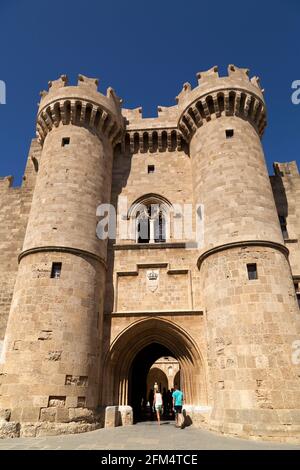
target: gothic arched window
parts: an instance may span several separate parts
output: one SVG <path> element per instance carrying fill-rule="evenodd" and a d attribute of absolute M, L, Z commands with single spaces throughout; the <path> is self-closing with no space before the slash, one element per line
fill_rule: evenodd
<path fill-rule="evenodd" d="M 139 243 L 161 243 L 166 241 L 166 220 L 163 211 L 158 204 L 152 204 L 144 207 L 144 209 L 139 211 L 136 216 L 136 222 L 137 234 L 136 241 Z"/>
<path fill-rule="evenodd" d="M 133 205 L 130 211 L 130 216 L 135 222 L 135 238 L 137 243 L 163 243 L 167 241 L 168 235 L 169 207 L 172 205 L 167 201 L 158 196 L 151 195 L 153 196 L 146 196 Z"/>

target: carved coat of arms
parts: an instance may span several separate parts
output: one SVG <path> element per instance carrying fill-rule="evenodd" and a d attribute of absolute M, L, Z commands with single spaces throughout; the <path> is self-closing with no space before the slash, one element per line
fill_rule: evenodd
<path fill-rule="evenodd" d="M 159 283 L 159 270 L 148 270 L 146 274 L 146 281 L 148 290 L 152 291 L 150 292 L 154 292 L 157 290 Z"/>

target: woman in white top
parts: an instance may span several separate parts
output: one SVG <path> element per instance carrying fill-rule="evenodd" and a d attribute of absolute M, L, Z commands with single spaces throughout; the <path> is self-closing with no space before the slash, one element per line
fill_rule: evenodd
<path fill-rule="evenodd" d="M 158 388 L 155 392 L 154 397 L 154 404 L 157 416 L 158 423 L 160 426 L 160 416 L 162 412 L 162 404 L 163 406 L 162 396 Z"/>

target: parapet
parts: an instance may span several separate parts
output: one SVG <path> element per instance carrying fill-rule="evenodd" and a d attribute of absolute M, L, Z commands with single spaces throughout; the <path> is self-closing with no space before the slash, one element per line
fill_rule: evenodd
<path fill-rule="evenodd" d="M 180 150 L 188 144 L 196 129 L 212 119 L 222 116 L 237 116 L 250 122 L 261 137 L 266 126 L 266 108 L 262 89 L 258 77 L 249 78 L 249 69 L 241 68 L 231 64 L 228 68 L 228 76 L 220 77 L 217 65 L 203 72 L 197 73 L 198 84 L 194 89 L 187 81 L 176 98 L 177 104 L 169 107 L 158 106 L 158 116 L 151 118 L 144 118 L 142 114 L 142 108 L 138 107 L 134 109 L 122 109 L 122 113 L 126 122 L 125 147 L 129 148 L 131 153 L 139 151 L 144 152 L 146 148 L 152 151 L 165 149 L 172 150 L 176 148 Z"/>
<path fill-rule="evenodd" d="M 261 87 L 259 78 L 255 76 L 250 79 L 249 76 L 249 69 L 245 68 L 240 68 L 232 64 L 228 66 L 228 75 L 223 77 L 219 77 L 218 66 L 215 66 L 206 71 L 198 72 L 196 76 L 198 80 L 198 85 L 193 90 L 189 83 L 185 83 L 182 90 L 179 94 L 176 99 L 181 108 L 185 102 L 195 95 L 199 95 L 199 91 L 203 95 L 217 91 L 220 89 L 239 89 L 242 91 L 247 91 L 256 94 L 264 102 L 263 93 L 264 91 Z"/>
<path fill-rule="evenodd" d="M 283 162 L 285 163 L 274 162 L 273 165 L 274 172 L 276 176 L 286 177 L 295 176 L 299 176 L 299 172 L 296 161 L 291 161 L 293 162 Z"/>
<path fill-rule="evenodd" d="M 228 76 L 220 77 L 217 65 L 206 71 L 197 73 L 198 84 L 193 90 L 189 83 L 184 84 L 182 90 L 177 97 L 179 112 L 178 126 L 188 142 L 196 129 L 214 117 L 220 117 L 222 113 L 229 116 L 234 115 L 239 116 L 250 121 L 261 137 L 263 133 L 266 125 L 266 111 L 262 88 L 258 77 L 249 78 L 249 70 L 245 68 L 240 68 L 233 65 L 228 65 Z"/>
<path fill-rule="evenodd" d="M 12 187 L 14 179 L 13 176 L 6 176 L 4 177 L 0 177 L 0 188 L 7 189 Z"/>
<path fill-rule="evenodd" d="M 133 109 L 122 108 L 122 113 L 126 120 L 126 126 L 127 130 L 136 130 L 157 129 L 176 128 L 177 124 L 178 116 L 178 106 L 169 106 L 171 107 L 159 106 L 157 108 L 157 117 L 147 118 L 143 117 L 142 107 L 138 107 Z"/>
<path fill-rule="evenodd" d="M 108 138 L 114 147 L 118 142 L 128 147 L 130 152 L 143 151 L 158 151 L 182 149 L 188 144 L 196 130 L 207 122 L 223 115 L 228 116 L 237 116 L 250 122 L 261 137 L 266 126 L 266 108 L 262 90 L 258 76 L 249 78 L 249 70 L 230 64 L 228 68 L 228 76 L 220 77 L 217 65 L 205 71 L 197 73 L 198 85 L 194 88 L 187 81 L 176 98 L 177 104 L 169 107 L 158 106 L 158 116 L 151 118 L 143 118 L 141 107 L 133 109 L 121 109 L 121 100 L 115 93 L 113 89 L 109 87 L 105 95 L 98 92 L 98 79 L 79 75 L 77 85 L 69 85 L 67 76 L 63 75 L 56 80 L 49 82 L 48 91 L 42 91 L 37 120 L 37 132 L 38 140 L 42 145 L 47 134 L 55 127 L 62 125 L 70 124 L 89 127 L 92 131 Z"/>
<path fill-rule="evenodd" d="M 107 137 L 114 145 L 120 141 L 122 137 L 124 126 L 124 119 L 121 113 L 121 100 L 110 86 L 107 90 L 106 95 L 101 94 L 98 90 L 98 79 L 94 78 L 89 78 L 83 75 L 78 75 L 78 82 L 76 86 L 68 86 L 68 79 L 66 75 L 62 75 L 61 77 L 48 83 L 48 91 L 42 91 L 37 120 L 37 136 L 41 145 L 49 131 L 54 127 L 70 124 L 89 127 L 94 131 Z"/>
<path fill-rule="evenodd" d="M 180 151 L 184 149 L 185 143 L 183 136 L 177 126 L 178 116 L 178 105 L 168 107 L 157 106 L 157 117 L 148 118 L 144 118 L 142 112 L 142 108 L 138 107 L 134 109 L 122 109 L 122 113 L 126 120 L 126 131 L 124 140 L 122 144 L 124 153 L 148 152 L 155 152 L 172 151 L 176 150 Z"/>

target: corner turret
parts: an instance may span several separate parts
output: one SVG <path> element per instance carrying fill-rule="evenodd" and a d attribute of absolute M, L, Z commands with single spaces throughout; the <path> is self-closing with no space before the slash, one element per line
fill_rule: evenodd
<path fill-rule="evenodd" d="M 212 119 L 220 117 L 223 113 L 227 116 L 238 116 L 249 121 L 257 131 L 261 137 L 266 126 L 266 110 L 263 94 L 258 77 L 249 78 L 249 70 L 245 68 L 239 68 L 234 65 L 228 65 L 228 76 L 220 78 L 217 65 L 206 71 L 197 73 L 198 86 L 193 89 L 190 84 L 185 83 L 183 89 L 177 97 L 179 112 L 179 117 L 178 126 L 187 140 L 190 141 L 192 136 L 196 131 L 196 129 Z"/>

